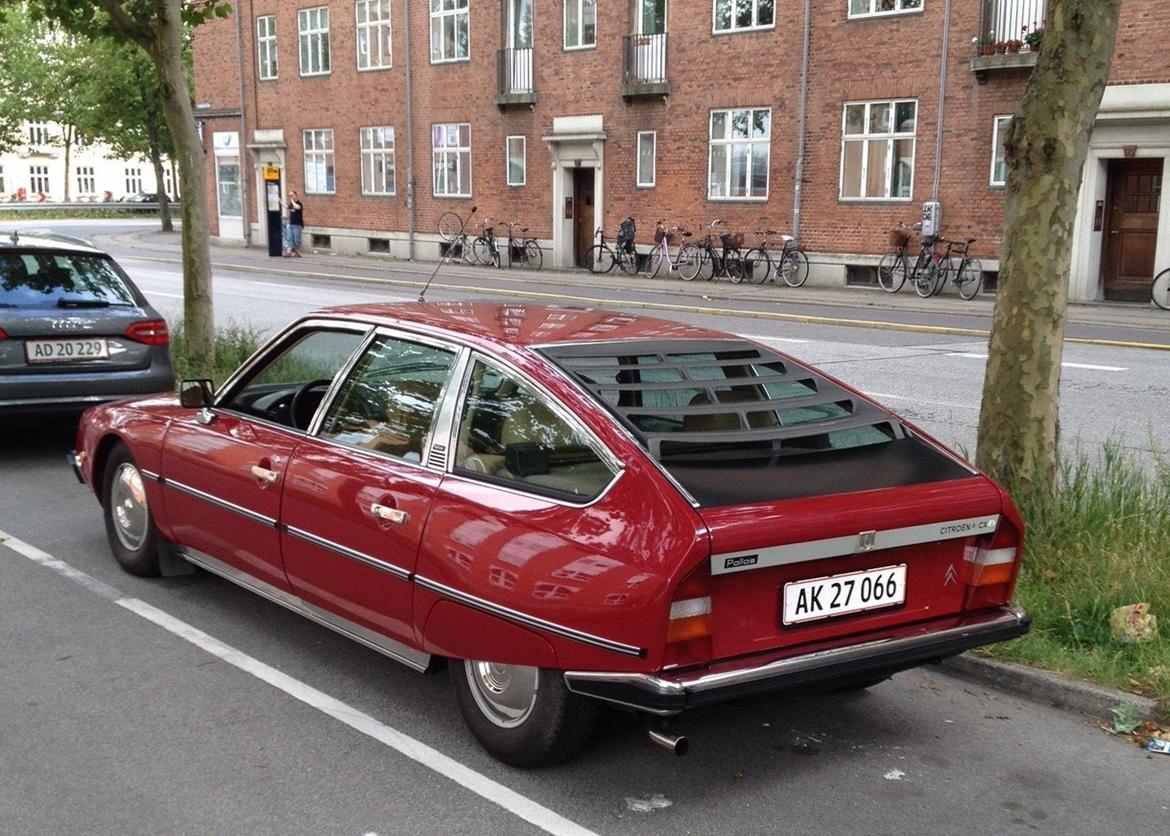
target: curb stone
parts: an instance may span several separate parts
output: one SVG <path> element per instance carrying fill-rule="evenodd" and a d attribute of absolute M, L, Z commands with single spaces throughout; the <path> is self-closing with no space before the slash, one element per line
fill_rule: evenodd
<path fill-rule="evenodd" d="M 1159 720 L 1158 704 L 1153 699 L 1076 680 L 1072 680 L 1051 672 L 1014 663 L 1004 662 L 966 654 L 940 661 L 934 666 L 944 672 L 976 683 L 993 686 L 998 689 L 1031 700 L 1096 718 L 1110 718 L 1110 707 L 1122 702 L 1134 706 L 1143 721 Z"/>

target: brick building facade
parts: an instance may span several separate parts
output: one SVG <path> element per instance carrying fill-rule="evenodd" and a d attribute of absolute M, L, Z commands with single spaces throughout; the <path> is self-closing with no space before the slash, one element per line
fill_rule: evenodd
<path fill-rule="evenodd" d="M 748 233 L 763 226 L 797 233 L 813 263 L 812 283 L 869 283 L 892 224 L 919 220 L 925 201 L 939 201 L 946 233 L 973 236 L 986 270 L 997 270 L 1004 192 L 994 149 L 1005 119 L 1017 108 L 1037 51 L 1015 44 L 1042 22 L 1044 0 L 813 0 L 780 4 L 770 0 L 330 0 L 238 0 L 237 17 L 200 26 L 195 37 L 196 102 L 209 164 L 213 235 L 244 238 L 244 219 L 213 211 L 242 185 L 250 240 L 264 243 L 261 167 L 279 166 L 284 186 L 303 193 L 308 236 L 331 249 L 430 259 L 438 256 L 437 218 L 447 210 L 522 221 L 549 249 L 545 264 L 570 266 L 591 240 L 596 225 L 612 231 L 627 214 L 638 219 L 640 244 L 648 243 L 656 217 L 695 229 L 717 217 Z M 1149 46 L 1170 40 L 1170 5 L 1161 0 L 1125 0 L 1112 77 L 1094 131 L 1074 236 L 1072 299 L 1136 297 L 1140 281 L 1170 263 L 1170 209 L 1160 185 L 1170 152 L 1170 64 Z"/>

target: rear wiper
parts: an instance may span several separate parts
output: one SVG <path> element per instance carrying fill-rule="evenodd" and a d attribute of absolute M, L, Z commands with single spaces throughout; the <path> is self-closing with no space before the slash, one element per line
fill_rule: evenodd
<path fill-rule="evenodd" d="M 75 299 L 59 298 L 56 303 L 56 306 L 62 308 L 102 308 L 109 307 L 111 303 L 107 300 L 91 299 Z"/>

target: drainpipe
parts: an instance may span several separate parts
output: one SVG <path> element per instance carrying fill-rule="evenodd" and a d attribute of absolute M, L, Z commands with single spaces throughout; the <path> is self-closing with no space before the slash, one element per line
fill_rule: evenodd
<path fill-rule="evenodd" d="M 406 202 L 407 210 L 408 260 L 415 261 L 415 204 L 414 159 L 414 140 L 412 94 L 412 68 L 410 0 L 403 0 L 404 13 L 405 65 L 405 92 L 407 139 Z"/>
<path fill-rule="evenodd" d="M 932 200 L 937 202 L 939 198 L 942 164 L 945 101 L 949 53 L 949 41 L 950 37 L 952 0 L 945 0 L 944 9 L 943 36 L 942 41 L 940 67 L 938 114 L 936 141 L 934 176 L 932 192 Z"/>
<path fill-rule="evenodd" d="M 242 40 L 242 14 L 237 3 L 236 8 L 236 48 L 239 73 L 240 137 L 239 152 L 240 158 L 239 174 L 240 194 L 244 241 L 246 249 L 251 247 L 251 221 L 248 211 L 247 141 L 246 132 L 245 105 L 245 88 Z"/>
<path fill-rule="evenodd" d="M 797 156 L 795 168 L 794 197 L 792 232 L 794 240 L 798 243 L 800 239 L 800 229 L 803 175 L 805 164 L 806 126 L 809 77 L 810 51 L 811 0 L 805 0 L 803 30 L 801 84 L 798 123 L 798 133 Z"/>

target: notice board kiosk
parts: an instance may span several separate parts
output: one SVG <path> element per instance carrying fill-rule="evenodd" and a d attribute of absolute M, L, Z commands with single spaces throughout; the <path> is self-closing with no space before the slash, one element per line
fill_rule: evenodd
<path fill-rule="evenodd" d="M 281 170 L 279 166 L 265 165 L 263 169 L 264 192 L 265 198 L 268 251 L 270 257 L 282 257 L 284 245 L 282 221 L 282 203 Z"/>

